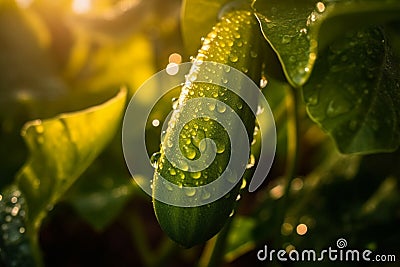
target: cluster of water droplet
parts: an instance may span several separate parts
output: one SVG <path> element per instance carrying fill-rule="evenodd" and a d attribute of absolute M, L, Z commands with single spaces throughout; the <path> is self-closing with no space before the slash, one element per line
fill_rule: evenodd
<path fill-rule="evenodd" d="M 243 53 L 243 47 L 248 46 L 251 48 L 253 44 L 247 41 L 248 38 L 244 38 L 243 34 L 251 34 L 242 30 L 254 21 L 248 17 L 252 16 L 251 12 L 231 12 L 221 18 L 225 26 L 223 27 L 217 24 L 207 36 L 202 38 L 202 46 L 199 50 L 197 56 L 194 60 L 194 64 L 207 60 L 225 64 L 228 62 L 233 65 L 247 57 L 254 58 L 258 58 L 258 52 L 254 49 L 250 49 L 250 53 Z M 248 68 L 243 66 L 240 70 L 245 73 L 249 72 Z"/>
<path fill-rule="evenodd" d="M 319 120 L 334 119 L 343 115 L 347 116 L 340 130 L 336 132 L 336 136 L 343 136 L 345 132 L 366 131 L 370 134 L 378 131 L 381 126 L 386 125 L 390 128 L 392 121 L 386 118 L 382 120 L 378 119 L 379 115 L 374 114 L 374 108 L 370 109 L 372 101 L 380 96 L 371 96 L 376 89 L 376 82 L 381 72 L 379 64 L 375 63 L 384 61 L 385 46 L 383 36 L 379 29 L 370 29 L 353 32 L 350 31 L 344 34 L 340 40 L 333 42 L 325 52 L 321 54 L 321 58 L 326 60 L 323 63 L 329 66 L 325 71 L 323 67 L 316 66 L 316 77 L 324 77 L 318 83 L 313 79 L 309 80 L 313 88 L 306 88 L 309 93 L 306 99 L 308 105 L 311 111 L 316 110 L 314 117 Z M 383 90 L 379 90 L 379 94 L 383 94 Z M 365 114 L 366 109 L 371 110 Z"/>
<path fill-rule="evenodd" d="M 0 195 L 0 263 L 2 262 L 8 266 L 35 266 L 32 258 L 28 240 L 25 234 L 26 230 L 24 221 L 26 216 L 25 208 L 25 200 L 19 190 L 12 187 L 11 189 L 5 191 L 4 195 Z"/>

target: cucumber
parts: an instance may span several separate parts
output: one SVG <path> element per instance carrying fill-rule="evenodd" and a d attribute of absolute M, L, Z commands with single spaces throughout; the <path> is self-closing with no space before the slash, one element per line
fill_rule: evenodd
<path fill-rule="evenodd" d="M 197 113 L 196 105 L 188 105 L 190 100 L 205 98 L 212 98 L 222 102 L 230 107 L 240 118 L 241 127 L 244 127 L 248 139 L 244 145 L 249 149 L 252 140 L 255 123 L 255 117 L 248 105 L 234 93 L 219 85 L 202 82 L 194 82 L 182 87 L 181 93 L 165 134 L 157 162 L 152 184 L 153 196 L 153 206 L 158 221 L 161 227 L 171 239 L 185 247 L 190 247 L 205 242 L 219 232 L 231 215 L 238 198 L 241 182 L 239 181 L 232 189 L 219 199 L 205 205 L 185 207 L 167 204 L 154 197 L 165 184 L 161 176 L 169 182 L 184 187 L 188 196 L 192 195 L 193 199 L 210 197 L 208 193 L 196 191 L 196 187 L 208 184 L 219 178 L 226 168 L 231 156 L 231 143 L 230 135 L 221 124 L 212 119 L 204 117 L 195 118 L 186 123 L 181 131 L 174 126 L 185 115 Z M 262 59 L 259 54 L 262 40 L 258 24 L 253 14 L 247 10 L 229 10 L 220 20 L 206 37 L 202 39 L 203 44 L 193 62 L 197 67 L 191 69 L 186 79 L 189 79 L 200 72 L 206 71 L 203 62 L 210 61 L 224 64 L 228 66 L 211 70 L 213 77 L 224 77 L 223 72 L 229 72 L 229 65 L 245 73 L 258 84 L 261 77 Z M 189 160 L 196 160 L 200 158 L 202 149 L 202 141 L 205 137 L 215 141 L 215 157 L 210 165 L 203 170 L 196 171 L 171 163 L 166 155 L 173 153 L 171 148 L 178 145 L 182 154 Z M 210 110 L 216 114 L 227 112 L 226 107 L 217 103 L 209 106 Z M 168 142 L 177 136 L 178 144 Z M 233 132 L 240 128 L 239 125 L 232 125 Z M 238 123 L 232 120 L 227 123 L 232 124 Z M 250 156 L 247 151 L 245 155 L 246 159 Z"/>

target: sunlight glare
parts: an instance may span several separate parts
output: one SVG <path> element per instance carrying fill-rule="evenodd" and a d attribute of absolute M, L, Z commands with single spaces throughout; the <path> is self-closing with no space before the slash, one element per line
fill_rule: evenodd
<path fill-rule="evenodd" d="M 22 8 L 27 8 L 32 4 L 33 0 L 15 0 L 18 5 Z"/>
<path fill-rule="evenodd" d="M 74 0 L 72 4 L 72 9 L 75 13 L 82 14 L 88 12 L 90 10 L 92 3 L 92 1 L 90 0 Z"/>

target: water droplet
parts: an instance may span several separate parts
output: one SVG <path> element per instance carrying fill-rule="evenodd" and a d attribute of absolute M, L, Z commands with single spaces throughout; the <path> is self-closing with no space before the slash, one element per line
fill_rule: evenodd
<path fill-rule="evenodd" d="M 301 28 L 299 32 L 301 33 L 299 34 L 303 34 L 306 35 L 308 32 L 306 28 L 302 28 L 302 30 Z"/>
<path fill-rule="evenodd" d="M 199 179 L 201 176 L 201 172 L 191 172 L 190 174 L 193 179 Z"/>
<path fill-rule="evenodd" d="M 227 79 L 224 77 L 221 78 L 222 83 L 224 83 L 224 84 L 228 83 L 228 79 Z"/>
<path fill-rule="evenodd" d="M 253 58 L 257 58 L 258 55 L 256 51 L 252 50 L 250 53 L 250 56 Z"/>
<path fill-rule="evenodd" d="M 342 99 L 341 101 L 331 100 L 328 105 L 326 112 L 327 116 L 330 117 L 335 117 L 342 114 L 347 113 L 350 109 L 350 105 L 346 100 Z"/>
<path fill-rule="evenodd" d="M 259 105 L 257 108 L 256 116 L 257 116 L 263 113 L 264 112 L 264 108 Z"/>
<path fill-rule="evenodd" d="M 208 44 L 203 44 L 203 47 L 202 45 L 201 50 L 205 52 L 209 50 L 208 49 L 210 48 L 210 45 Z"/>
<path fill-rule="evenodd" d="M 182 171 L 188 171 L 189 170 L 189 166 L 187 162 L 186 161 L 182 161 L 180 164 L 180 167 Z"/>
<path fill-rule="evenodd" d="M 251 143 L 251 146 L 253 146 L 257 143 L 257 139 L 255 138 L 254 137 Z"/>
<path fill-rule="evenodd" d="M 169 171 L 170 175 L 174 175 L 172 176 L 176 175 L 176 171 L 175 168 L 169 168 Z"/>
<path fill-rule="evenodd" d="M 153 167 L 153 168 L 157 168 L 158 166 L 158 160 L 160 159 L 161 155 L 161 153 L 160 152 L 156 152 L 154 153 L 153 153 L 150 159 L 150 162 Z"/>
<path fill-rule="evenodd" d="M 20 227 L 19 230 L 19 231 L 21 234 L 25 233 L 25 228 L 24 227 Z"/>
<path fill-rule="evenodd" d="M 196 193 L 196 188 L 194 187 L 185 187 L 185 194 L 189 197 L 191 197 L 195 195 Z"/>
<path fill-rule="evenodd" d="M 229 217 L 232 217 L 235 213 L 233 209 L 229 215 Z"/>
<path fill-rule="evenodd" d="M 236 198 L 236 201 L 239 201 L 241 199 L 241 195 L 239 193 Z"/>
<path fill-rule="evenodd" d="M 292 37 L 288 35 L 284 35 L 282 38 L 282 44 L 287 44 L 291 42 Z"/>
<path fill-rule="evenodd" d="M 310 16 L 310 18 L 311 22 L 315 22 L 317 18 L 315 13 L 313 11 Z"/>
<path fill-rule="evenodd" d="M 316 4 L 316 8 L 319 13 L 321 13 L 325 11 L 325 4 L 323 2 L 319 2 Z"/>
<path fill-rule="evenodd" d="M 217 103 L 217 111 L 220 113 L 224 113 L 226 110 L 226 105 L 221 103 Z"/>
<path fill-rule="evenodd" d="M 246 166 L 246 169 L 250 169 L 250 168 L 254 167 L 255 163 L 256 159 L 255 161 L 255 157 L 252 153 L 249 158 L 249 160 Z"/>
<path fill-rule="evenodd" d="M 237 177 L 238 179 L 236 172 L 234 171 L 230 171 L 228 168 L 226 171 L 226 177 L 227 181 L 233 184 L 237 182 Z"/>
<path fill-rule="evenodd" d="M 44 130 L 44 126 L 41 124 L 40 124 L 36 126 L 36 132 L 39 134 L 43 134 Z M 40 123 L 41 123 L 41 122 L 39 119 Z"/>
<path fill-rule="evenodd" d="M 204 142 L 200 142 L 198 147 L 201 153 L 205 151 L 206 151 L 207 146 L 207 142 L 203 141 Z"/>
<path fill-rule="evenodd" d="M 247 184 L 246 179 L 242 179 L 242 183 L 240 189 L 244 189 L 245 188 Z"/>
<path fill-rule="evenodd" d="M 225 150 L 225 144 L 222 142 L 217 142 L 216 146 L 216 150 L 217 154 L 220 154 L 224 152 Z"/>
<path fill-rule="evenodd" d="M 260 88 L 262 89 L 266 87 L 268 83 L 268 80 L 267 79 L 264 75 L 260 80 Z"/>
<path fill-rule="evenodd" d="M 192 160 L 193 159 L 194 159 L 196 155 L 196 151 L 194 149 L 188 148 L 187 148 L 185 152 L 185 154 L 187 158 Z"/>
<path fill-rule="evenodd" d="M 204 190 L 203 189 L 202 199 L 205 200 L 209 199 L 211 196 L 211 195 L 208 191 Z"/>
<path fill-rule="evenodd" d="M 163 184 L 168 191 L 173 191 L 173 187 L 169 182 L 165 182 L 164 180 Z"/>
<path fill-rule="evenodd" d="M 160 121 L 158 119 L 154 119 L 152 122 L 152 126 L 154 127 L 158 127 L 160 125 Z"/>
<path fill-rule="evenodd" d="M 167 139 L 167 146 L 168 148 L 172 148 L 173 147 L 173 143 L 171 139 Z M 173 128 L 172 126 L 171 128 Z"/>
<path fill-rule="evenodd" d="M 178 106 L 179 100 L 178 102 L 179 98 L 175 97 L 176 98 L 172 98 L 172 108 L 175 110 Z"/>
<path fill-rule="evenodd" d="M 184 139 L 183 137 L 182 139 L 185 145 L 189 145 L 191 143 L 191 139 L 185 135 Z"/>
<path fill-rule="evenodd" d="M 238 105 L 236 105 L 239 110 L 241 110 L 243 108 L 243 104 L 240 102 L 238 103 L 236 104 Z"/>
<path fill-rule="evenodd" d="M 236 62 L 238 61 L 238 56 L 236 55 L 230 55 L 230 58 L 229 58 L 231 62 L 235 63 Z"/>

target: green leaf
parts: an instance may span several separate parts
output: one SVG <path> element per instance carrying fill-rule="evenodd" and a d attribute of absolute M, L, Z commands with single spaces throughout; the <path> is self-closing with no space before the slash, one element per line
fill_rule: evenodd
<path fill-rule="evenodd" d="M 331 135 L 342 153 L 370 153 L 395 150 L 400 145 L 400 75 L 399 60 L 393 56 L 389 43 L 380 28 L 373 27 L 350 34 L 335 42 L 324 52 L 320 56 L 316 63 L 314 72 L 309 81 L 303 88 L 303 93 L 309 116 Z"/>
<path fill-rule="evenodd" d="M 222 6 L 231 1 L 232 0 L 184 0 L 182 8 L 182 30 L 183 40 L 186 50 L 187 54 L 194 55 L 201 46 L 201 38 L 206 36 L 210 30 L 217 21 L 220 10 Z"/>
<path fill-rule="evenodd" d="M 343 0 L 319 2 L 315 0 L 272 0 L 268 1 L 254 1 L 253 8 L 260 22 L 263 34 L 266 39 L 277 53 L 283 67 L 287 79 L 294 87 L 298 87 L 304 84 L 309 78 L 319 51 L 323 50 L 328 44 L 348 30 L 373 23 L 380 23 L 392 20 L 399 19 L 400 3 L 394 0 L 374 0 L 352 1 Z"/>
<path fill-rule="evenodd" d="M 53 206 L 65 192 L 87 168 L 111 140 L 120 124 L 126 98 L 126 92 L 124 88 L 114 98 L 103 104 L 77 112 L 62 114 L 54 118 L 41 121 L 39 120 L 28 122 L 22 131 L 22 135 L 30 151 L 30 158 L 22 168 L 17 178 L 19 188 L 24 194 L 28 205 L 27 210 L 28 221 L 35 230 L 39 228 L 41 220 L 46 214 L 47 210 Z"/>

